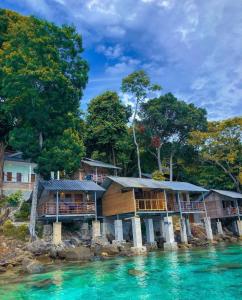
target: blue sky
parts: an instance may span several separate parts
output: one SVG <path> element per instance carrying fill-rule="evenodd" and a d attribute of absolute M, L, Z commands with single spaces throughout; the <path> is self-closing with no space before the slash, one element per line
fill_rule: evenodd
<path fill-rule="evenodd" d="M 73 24 L 82 35 L 85 51 L 84 55 L 90 64 L 89 82 L 82 100 L 82 106 L 84 110 L 89 100 L 107 89 L 119 92 L 122 78 L 137 69 L 144 69 L 151 77 L 153 82 L 161 84 L 164 92 L 172 92 L 179 98 L 207 109 L 209 119 L 215 120 L 242 115 L 242 0 L 121 0 L 1 0 L 0 7 L 11 9 L 26 15 L 34 15 L 59 24 Z M 125 103 L 129 102 L 128 97 L 122 97 Z"/>

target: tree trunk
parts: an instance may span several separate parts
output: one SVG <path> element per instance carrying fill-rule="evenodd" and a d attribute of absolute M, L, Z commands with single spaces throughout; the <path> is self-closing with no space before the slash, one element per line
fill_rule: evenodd
<path fill-rule="evenodd" d="M 226 173 L 224 174 L 227 174 L 229 176 L 234 183 L 236 187 L 237 192 L 241 193 L 240 184 L 239 182 L 231 172 L 219 162 L 217 161 L 214 162 Z"/>
<path fill-rule="evenodd" d="M 169 167 L 170 171 L 169 169 L 170 173 L 170 181 L 173 181 L 173 154 L 172 151 L 170 155 L 169 165 L 170 165 Z"/>
<path fill-rule="evenodd" d="M 4 177 L 3 179 L 4 175 L 3 177 L 4 160 L 5 146 L 5 145 L 3 141 L 1 141 L 0 144 L 0 199 L 3 195 L 3 185 Z"/>
<path fill-rule="evenodd" d="M 114 147 L 112 145 L 111 149 L 112 147 L 112 155 L 113 165 L 117 166 L 116 165 L 116 159 Z"/>
<path fill-rule="evenodd" d="M 159 173 L 160 172 L 163 174 L 162 166 L 161 161 L 161 154 L 160 156 L 161 144 L 157 149 L 156 147 L 157 155 L 157 159 Z"/>
<path fill-rule="evenodd" d="M 135 125 L 136 117 L 138 106 L 138 101 L 136 101 L 136 104 L 134 114 L 132 125 L 133 137 L 134 142 L 136 147 L 137 157 L 137 161 L 139 177 L 140 179 L 142 176 L 140 160 L 140 152 L 138 143 L 136 138 Z"/>
<path fill-rule="evenodd" d="M 32 201 L 31 208 L 30 221 L 29 228 L 31 239 L 32 240 L 34 240 L 36 237 L 35 227 L 36 223 L 37 211 L 38 191 L 39 183 L 40 179 L 40 175 L 38 174 L 37 173 L 34 185 L 34 187 L 32 195 Z M 43 144 L 43 135 L 41 131 L 39 134 L 39 146 L 40 150 L 42 150 Z"/>
<path fill-rule="evenodd" d="M 35 227 L 36 223 L 37 205 L 37 203 L 38 189 L 40 176 L 37 173 L 34 185 L 34 187 L 32 195 L 32 201 L 31 208 L 30 221 L 29 228 L 31 239 L 32 240 L 34 240 L 36 237 Z"/>

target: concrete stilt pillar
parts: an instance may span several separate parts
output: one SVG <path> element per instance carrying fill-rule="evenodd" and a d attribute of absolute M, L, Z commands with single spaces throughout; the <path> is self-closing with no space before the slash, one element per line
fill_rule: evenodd
<path fill-rule="evenodd" d="M 101 234 L 103 238 L 106 238 L 107 230 L 107 224 L 104 220 L 101 224 Z"/>
<path fill-rule="evenodd" d="M 186 218 L 186 223 L 187 235 L 188 237 L 192 237 L 191 226 L 189 218 Z"/>
<path fill-rule="evenodd" d="M 217 231 L 219 235 L 223 235 L 224 233 L 223 232 L 222 223 L 219 221 L 216 222 L 217 227 Z"/>
<path fill-rule="evenodd" d="M 150 217 L 149 219 L 145 219 L 146 233 L 147 243 L 151 244 L 155 243 L 154 232 L 153 221 Z"/>
<path fill-rule="evenodd" d="M 211 222 L 210 217 L 205 217 L 204 220 L 205 228 L 208 241 L 209 240 L 213 240 L 213 235 L 211 226 Z"/>
<path fill-rule="evenodd" d="M 177 244 L 174 239 L 174 237 L 173 222 L 172 217 L 165 217 L 164 220 L 165 238 L 164 249 L 167 250 L 176 250 L 177 248 Z"/>
<path fill-rule="evenodd" d="M 90 238 L 89 233 L 89 226 L 87 222 L 83 222 L 81 225 L 81 235 L 82 239 L 86 239 Z"/>
<path fill-rule="evenodd" d="M 123 242 L 123 227 L 122 220 L 115 220 L 114 223 L 115 236 L 115 240 L 119 242 Z"/>
<path fill-rule="evenodd" d="M 241 220 L 237 220 L 237 222 L 238 234 L 241 238 L 242 236 L 242 221 Z"/>
<path fill-rule="evenodd" d="M 165 232 L 164 219 L 160 219 L 160 237 L 164 239 L 165 239 Z"/>
<path fill-rule="evenodd" d="M 62 232 L 61 234 L 62 228 L 62 223 L 60 222 L 54 222 L 53 225 L 53 244 L 57 245 L 61 243 L 62 239 Z"/>
<path fill-rule="evenodd" d="M 92 221 L 92 238 L 94 239 L 101 236 L 100 225 L 100 221 L 96 220 L 94 221 Z"/>
<path fill-rule="evenodd" d="M 141 225 L 140 218 L 138 217 L 133 217 L 131 218 L 132 224 L 133 241 L 133 243 L 134 247 L 141 248 L 142 246 L 142 240 Z"/>
<path fill-rule="evenodd" d="M 186 226 L 186 222 L 185 218 L 181 218 L 180 221 L 180 229 L 181 241 L 182 243 L 186 243 L 188 242 L 187 233 Z"/>

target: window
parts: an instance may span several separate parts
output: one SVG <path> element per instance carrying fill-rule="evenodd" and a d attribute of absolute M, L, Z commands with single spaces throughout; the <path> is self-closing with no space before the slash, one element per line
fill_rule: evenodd
<path fill-rule="evenodd" d="M 31 174 L 31 182 L 35 182 L 35 174 Z"/>
<path fill-rule="evenodd" d="M 7 172 L 7 181 L 12 181 L 12 172 Z"/>
<path fill-rule="evenodd" d="M 21 173 L 17 173 L 16 176 L 17 183 L 18 182 L 22 182 L 22 174 Z"/>

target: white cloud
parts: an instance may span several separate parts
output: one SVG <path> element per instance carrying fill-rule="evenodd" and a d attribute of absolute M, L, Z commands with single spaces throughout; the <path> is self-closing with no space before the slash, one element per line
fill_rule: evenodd
<path fill-rule="evenodd" d="M 113 46 L 98 45 L 96 49 L 97 52 L 99 53 L 103 53 L 106 57 L 110 59 L 114 59 L 120 57 L 123 53 L 123 47 L 121 45 L 117 44 Z"/>

